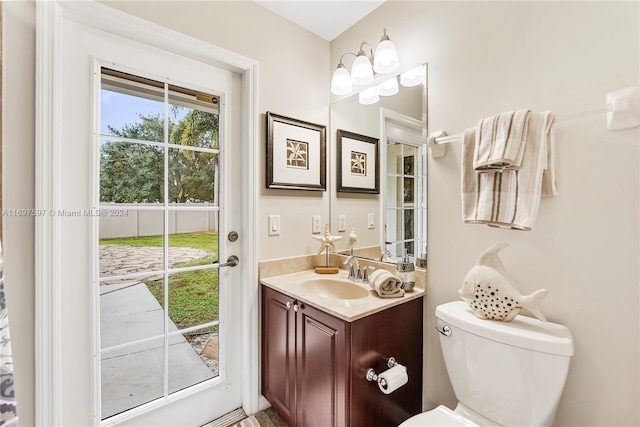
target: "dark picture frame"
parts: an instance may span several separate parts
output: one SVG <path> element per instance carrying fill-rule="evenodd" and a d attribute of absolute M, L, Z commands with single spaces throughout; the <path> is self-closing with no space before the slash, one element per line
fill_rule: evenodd
<path fill-rule="evenodd" d="M 338 129 L 336 137 L 337 161 L 337 192 L 376 194 L 380 194 L 379 173 L 380 166 L 379 153 L 379 139 L 359 134 L 344 130 Z"/>
<path fill-rule="evenodd" d="M 320 191 L 326 191 L 326 126 L 267 112 L 266 117 L 267 124 L 266 183 L 266 189 L 286 189 Z"/>

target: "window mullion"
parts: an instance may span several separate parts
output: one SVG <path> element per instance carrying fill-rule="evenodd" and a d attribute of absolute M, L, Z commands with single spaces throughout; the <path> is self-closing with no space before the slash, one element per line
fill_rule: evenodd
<path fill-rule="evenodd" d="M 164 124 L 163 128 L 164 162 L 164 195 L 163 199 L 164 205 L 164 224 L 163 239 L 164 259 L 163 263 L 164 269 L 164 296 L 164 373 L 163 378 L 164 394 L 165 398 L 169 393 L 169 338 L 168 334 L 169 330 L 169 278 L 168 274 L 169 266 L 169 247 L 168 243 L 169 227 L 169 212 L 168 208 L 169 204 L 169 144 L 169 86 L 165 81 L 164 86 Z"/>

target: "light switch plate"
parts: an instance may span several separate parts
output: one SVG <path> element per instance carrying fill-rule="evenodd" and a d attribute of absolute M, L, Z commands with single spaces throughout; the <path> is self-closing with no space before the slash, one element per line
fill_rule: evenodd
<path fill-rule="evenodd" d="M 367 220 L 368 225 L 368 229 L 372 229 L 375 228 L 375 214 L 373 213 L 369 213 L 368 216 L 368 222 Z"/>
<path fill-rule="evenodd" d="M 278 215 L 269 215 L 268 230 L 268 235 L 271 236 L 276 236 L 280 235 L 280 216 Z"/>
<path fill-rule="evenodd" d="M 312 234 L 317 234 L 321 232 L 321 217 L 317 215 L 316 215 L 312 217 Z"/>
<path fill-rule="evenodd" d="M 340 232 L 342 232 L 346 231 L 346 215 L 339 215 L 338 220 L 338 231 Z"/>

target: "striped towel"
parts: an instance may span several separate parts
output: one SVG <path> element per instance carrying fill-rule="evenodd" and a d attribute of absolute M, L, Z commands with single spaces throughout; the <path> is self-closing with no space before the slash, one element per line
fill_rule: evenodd
<path fill-rule="evenodd" d="M 503 113 L 481 120 L 477 123 L 476 139 L 473 162 L 474 170 L 478 172 L 489 172 L 505 170 L 518 170 L 521 164 L 525 149 L 526 141 L 531 114 L 531 110 L 518 110 Z"/>
<path fill-rule="evenodd" d="M 531 230 L 536 221 L 541 195 L 557 195 L 557 187 L 555 179 L 555 141 L 552 112 L 532 113 L 530 118 L 524 153 L 521 165 L 518 170 L 507 170 L 490 173 L 477 173 L 473 167 L 477 128 L 466 129 L 463 135 L 463 144 L 461 168 L 462 180 L 462 215 L 465 223 L 479 223 L 499 227 L 522 230 Z"/>

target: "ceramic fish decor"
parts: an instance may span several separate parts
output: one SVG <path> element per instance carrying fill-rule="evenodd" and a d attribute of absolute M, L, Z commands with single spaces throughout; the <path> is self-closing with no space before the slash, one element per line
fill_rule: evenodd
<path fill-rule="evenodd" d="M 542 322 L 547 320 L 540 310 L 539 304 L 549 292 L 544 288 L 524 297 L 513 285 L 514 281 L 510 277 L 498 255 L 498 251 L 508 246 L 507 244 L 497 244 L 484 251 L 477 260 L 475 265 L 467 274 L 464 280 L 462 288 L 458 291 L 461 298 L 468 304 L 475 315 L 479 318 L 509 322 L 515 318 L 523 308 L 527 310 Z"/>

